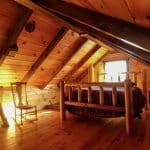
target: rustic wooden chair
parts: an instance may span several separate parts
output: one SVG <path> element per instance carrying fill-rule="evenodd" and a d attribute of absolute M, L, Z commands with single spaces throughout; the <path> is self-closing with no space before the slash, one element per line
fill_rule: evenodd
<path fill-rule="evenodd" d="M 17 123 L 17 116 L 20 116 L 21 125 L 23 125 L 23 118 L 27 116 L 25 115 L 35 115 L 35 120 L 37 120 L 37 106 L 33 105 L 35 106 L 29 104 L 28 101 L 27 93 L 26 88 L 26 82 L 14 82 L 16 83 L 11 83 L 11 87 L 12 93 L 15 109 L 15 120 Z M 21 110 L 19 112 L 21 113 L 17 113 L 17 109 Z"/>

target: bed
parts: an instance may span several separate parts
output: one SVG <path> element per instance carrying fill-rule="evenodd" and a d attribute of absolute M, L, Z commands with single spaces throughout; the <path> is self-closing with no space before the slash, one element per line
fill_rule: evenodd
<path fill-rule="evenodd" d="M 101 82 L 79 83 L 66 83 L 63 81 L 61 81 L 60 86 L 60 104 L 61 120 L 65 120 L 66 116 L 66 110 L 73 114 L 82 115 L 88 117 L 118 117 L 125 116 L 126 124 L 126 131 L 128 135 L 132 134 L 134 130 L 133 119 L 136 117 L 140 118 L 140 114 L 146 102 L 146 99 L 144 95 L 142 90 L 133 84 L 129 78 L 129 76 L 127 76 L 126 80 L 123 82 Z M 146 82 L 144 82 L 145 80 L 145 76 L 143 76 L 144 80 L 142 79 L 143 87 Z M 141 89 L 147 90 L 145 88 L 145 87 Z M 134 78 L 136 81 L 137 82 L 137 78 Z"/>

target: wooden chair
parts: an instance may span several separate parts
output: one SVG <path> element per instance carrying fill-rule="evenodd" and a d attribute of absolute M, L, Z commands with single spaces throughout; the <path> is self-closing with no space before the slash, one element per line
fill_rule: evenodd
<path fill-rule="evenodd" d="M 21 125 L 23 125 L 23 118 L 27 116 L 25 115 L 35 115 L 35 120 L 37 120 L 37 106 L 30 105 L 28 102 L 28 100 L 26 88 L 26 82 L 14 82 L 16 83 L 11 83 L 11 87 L 12 93 L 15 109 L 15 120 L 17 123 L 17 116 L 20 116 Z M 21 110 L 20 111 L 20 113 L 17 113 L 17 109 Z"/>

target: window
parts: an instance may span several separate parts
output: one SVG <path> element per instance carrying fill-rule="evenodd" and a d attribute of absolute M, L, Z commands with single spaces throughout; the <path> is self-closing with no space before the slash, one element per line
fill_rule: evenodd
<path fill-rule="evenodd" d="M 105 73 L 106 73 L 105 77 L 105 81 L 108 82 L 110 81 L 113 82 L 111 81 L 115 82 L 120 81 L 124 81 L 126 77 L 125 71 L 126 73 L 127 71 L 127 64 L 126 60 L 122 60 L 118 61 L 115 61 L 105 62 Z"/>

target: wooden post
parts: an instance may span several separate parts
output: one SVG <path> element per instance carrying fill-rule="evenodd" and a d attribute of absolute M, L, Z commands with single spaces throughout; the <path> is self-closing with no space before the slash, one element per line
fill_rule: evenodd
<path fill-rule="evenodd" d="M 82 87 L 78 86 L 78 102 L 81 102 L 81 88 Z"/>
<path fill-rule="evenodd" d="M 88 82 L 92 82 L 93 80 L 93 71 L 92 64 L 88 69 Z"/>
<path fill-rule="evenodd" d="M 91 82 L 95 82 L 95 71 L 93 63 L 91 66 Z"/>
<path fill-rule="evenodd" d="M 133 80 L 137 87 L 137 73 L 135 71 L 133 74 Z"/>
<path fill-rule="evenodd" d="M 113 106 L 116 106 L 117 105 L 117 101 L 116 96 L 117 96 L 116 87 L 114 85 L 112 88 L 112 100 Z"/>
<path fill-rule="evenodd" d="M 98 87 L 100 88 L 99 92 L 99 96 L 100 100 L 98 101 L 100 101 L 100 105 L 104 105 L 104 94 L 103 87 L 102 86 Z"/>
<path fill-rule="evenodd" d="M 65 109 L 65 98 L 64 85 L 64 81 L 61 81 L 60 84 L 60 117 L 61 121 L 65 120 L 66 119 L 66 115 L 65 112 L 66 114 Z"/>
<path fill-rule="evenodd" d="M 129 74 L 130 73 L 126 72 L 126 80 L 129 80 Z"/>
<path fill-rule="evenodd" d="M 148 89 L 147 92 L 147 109 L 149 109 L 150 101 L 150 89 Z"/>
<path fill-rule="evenodd" d="M 92 91 L 90 85 L 88 88 L 88 103 L 92 103 Z"/>
<path fill-rule="evenodd" d="M 142 89 L 143 93 L 146 98 L 147 101 L 146 102 L 145 109 L 147 110 L 148 109 L 148 105 L 147 92 L 147 74 L 146 69 L 143 69 L 142 74 Z"/>
<path fill-rule="evenodd" d="M 72 87 L 70 86 L 68 86 L 68 87 L 69 92 L 68 90 L 69 94 L 68 92 L 69 101 L 71 101 L 72 97 Z"/>
<path fill-rule="evenodd" d="M 113 106 L 116 106 L 117 104 L 117 94 L 116 87 L 114 85 L 112 88 L 112 100 Z M 116 112 L 117 111 L 113 111 L 113 116 L 115 116 Z"/>
<path fill-rule="evenodd" d="M 133 125 L 133 105 L 132 94 L 132 90 L 131 83 L 129 79 L 126 79 L 124 83 L 125 101 L 125 113 L 126 127 L 126 131 L 127 135 L 132 135 L 134 131 L 133 128 L 134 130 Z"/>

